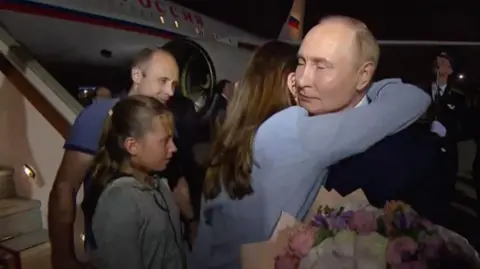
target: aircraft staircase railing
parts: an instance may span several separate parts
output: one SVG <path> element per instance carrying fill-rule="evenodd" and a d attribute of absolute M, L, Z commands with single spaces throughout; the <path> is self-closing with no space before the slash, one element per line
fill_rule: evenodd
<path fill-rule="evenodd" d="M 70 125 L 73 123 L 76 117 L 82 109 L 82 107 L 78 101 L 61 85 L 52 77 L 28 51 L 18 43 L 15 40 L 4 28 L 0 26 L 0 52 L 15 68 L 35 89 Z"/>

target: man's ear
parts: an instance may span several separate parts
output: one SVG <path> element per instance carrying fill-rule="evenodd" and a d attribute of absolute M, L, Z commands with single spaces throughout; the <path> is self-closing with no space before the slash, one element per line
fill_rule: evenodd
<path fill-rule="evenodd" d="M 373 75 L 375 71 L 375 66 L 373 62 L 369 61 L 367 62 L 366 62 L 359 68 L 358 73 L 358 77 L 357 81 L 356 90 L 359 91 L 363 90 L 368 86 L 372 79 Z"/>
<path fill-rule="evenodd" d="M 298 95 L 296 87 L 295 74 L 296 73 L 292 72 L 288 74 L 287 79 L 287 86 L 289 90 L 291 95 L 292 95 L 295 100 L 296 101 L 297 101 L 297 97 Z"/>
<path fill-rule="evenodd" d="M 142 78 L 143 77 L 142 72 L 139 67 L 133 67 L 131 70 L 131 77 L 134 84 L 139 84 Z"/>

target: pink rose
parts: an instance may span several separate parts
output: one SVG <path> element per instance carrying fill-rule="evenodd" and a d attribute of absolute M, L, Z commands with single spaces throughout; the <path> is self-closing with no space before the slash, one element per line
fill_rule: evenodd
<path fill-rule="evenodd" d="M 307 227 L 304 229 L 302 229 L 293 235 L 290 239 L 289 245 L 290 249 L 294 255 L 300 258 L 307 256 L 313 245 L 315 241 L 316 233 L 317 229 L 316 229 L 312 227 Z"/>
<path fill-rule="evenodd" d="M 349 221 L 349 228 L 361 234 L 368 234 L 376 231 L 377 229 L 377 219 L 374 212 L 365 210 L 360 210 L 353 213 L 352 216 Z"/>
<path fill-rule="evenodd" d="M 410 254 L 414 254 L 417 251 L 418 245 L 412 238 L 404 236 L 402 237 L 396 238 L 391 241 L 388 242 L 387 251 L 387 262 L 392 265 L 397 264 L 397 265 L 402 263 L 402 254 L 406 253 Z"/>
<path fill-rule="evenodd" d="M 275 263 L 275 269 L 293 269 L 297 268 L 298 264 L 299 264 L 300 260 L 299 258 L 292 255 L 285 254 L 276 258 Z"/>
<path fill-rule="evenodd" d="M 393 265 L 389 268 L 394 269 L 427 269 L 427 266 L 425 262 L 419 261 L 411 261 L 413 262 L 409 262 L 398 264 Z"/>

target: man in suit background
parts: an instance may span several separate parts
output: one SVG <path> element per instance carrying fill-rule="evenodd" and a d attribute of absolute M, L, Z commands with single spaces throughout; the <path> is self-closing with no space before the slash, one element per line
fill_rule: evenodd
<path fill-rule="evenodd" d="M 437 223 L 443 224 L 446 220 L 442 218 L 448 209 L 449 201 L 445 194 L 448 188 L 445 173 L 442 169 L 442 159 L 441 148 L 435 140 L 435 134 L 430 131 L 430 121 L 419 121 L 400 132 L 384 139 L 363 153 L 341 161 L 330 168 L 326 184 L 326 189 L 336 189 L 341 195 L 346 195 L 357 189 L 362 188 L 371 204 L 377 207 L 383 207 L 388 200 L 402 200 L 409 204 L 419 213 Z M 351 104 L 353 108 L 369 105 L 369 101 L 363 91 L 363 98 L 355 104 Z"/>
<path fill-rule="evenodd" d="M 201 190 L 204 174 L 202 167 L 196 162 L 193 150 L 194 146 L 200 141 L 198 135 L 200 118 L 197 113 L 194 102 L 189 98 L 183 95 L 178 87 L 167 105 L 174 115 L 175 127 L 175 132 L 174 141 L 178 151 L 172 158 L 169 164 L 165 170 L 157 174 L 157 176 L 167 178 L 171 189 L 175 188 L 178 184 L 182 184 L 182 177 L 188 182 L 190 201 L 190 205 L 189 209 L 193 210 L 193 216 L 189 219 L 182 217 L 187 229 L 186 233 L 189 237 L 190 242 L 195 235 L 196 227 L 199 218 L 199 214 L 201 197 Z"/>
<path fill-rule="evenodd" d="M 225 116 L 226 111 L 228 103 L 228 100 L 232 97 L 233 93 L 233 85 L 230 81 L 226 80 L 220 80 L 222 81 L 218 82 L 215 88 L 215 92 L 217 96 L 216 100 L 213 106 L 212 113 L 211 115 L 214 121 L 216 121 L 216 119 L 222 120 Z"/>
<path fill-rule="evenodd" d="M 228 80 L 221 80 L 214 86 L 214 95 L 211 103 L 208 109 L 202 117 L 201 122 L 201 136 L 203 142 L 209 142 L 213 139 L 214 131 L 216 125 L 222 122 L 226 114 L 227 104 L 228 106 L 228 100 L 232 97 L 233 93 L 233 84 Z"/>
<path fill-rule="evenodd" d="M 468 122 L 470 112 L 467 106 L 467 101 L 464 93 L 453 86 L 452 79 L 454 61 L 447 53 L 443 52 L 436 56 L 433 65 L 433 72 L 434 78 L 427 87 L 423 87 L 432 98 L 432 103 L 427 113 L 427 120 L 431 122 L 431 130 L 437 134 L 436 138 L 441 145 L 444 165 L 446 166 L 449 180 L 449 198 L 453 197 L 458 169 L 458 142 L 468 139 L 471 135 L 472 131 Z"/>

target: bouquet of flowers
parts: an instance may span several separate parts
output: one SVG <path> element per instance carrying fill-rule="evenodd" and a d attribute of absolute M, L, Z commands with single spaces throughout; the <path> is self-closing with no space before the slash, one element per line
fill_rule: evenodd
<path fill-rule="evenodd" d="M 390 268 L 394 269 L 407 268 L 417 269 L 436 268 L 480 268 L 478 255 L 464 238 L 439 226 L 434 225 L 417 214 L 411 207 L 404 203 L 395 201 L 387 203 L 383 209 L 377 209 L 364 202 L 366 198 L 349 199 L 345 197 L 339 198 L 337 193 L 337 200 L 335 204 L 329 201 L 315 205 L 316 210 L 312 209 L 308 222 L 303 224 L 295 221 L 287 221 L 283 215 L 269 245 L 263 245 L 264 254 L 274 259 L 270 262 L 260 262 L 256 268 L 297 269 L 331 269 L 342 268 L 371 269 Z M 249 261 L 253 258 L 246 251 L 242 257 L 246 262 L 244 268 L 250 268 Z M 327 196 L 325 190 L 321 192 Z"/>

